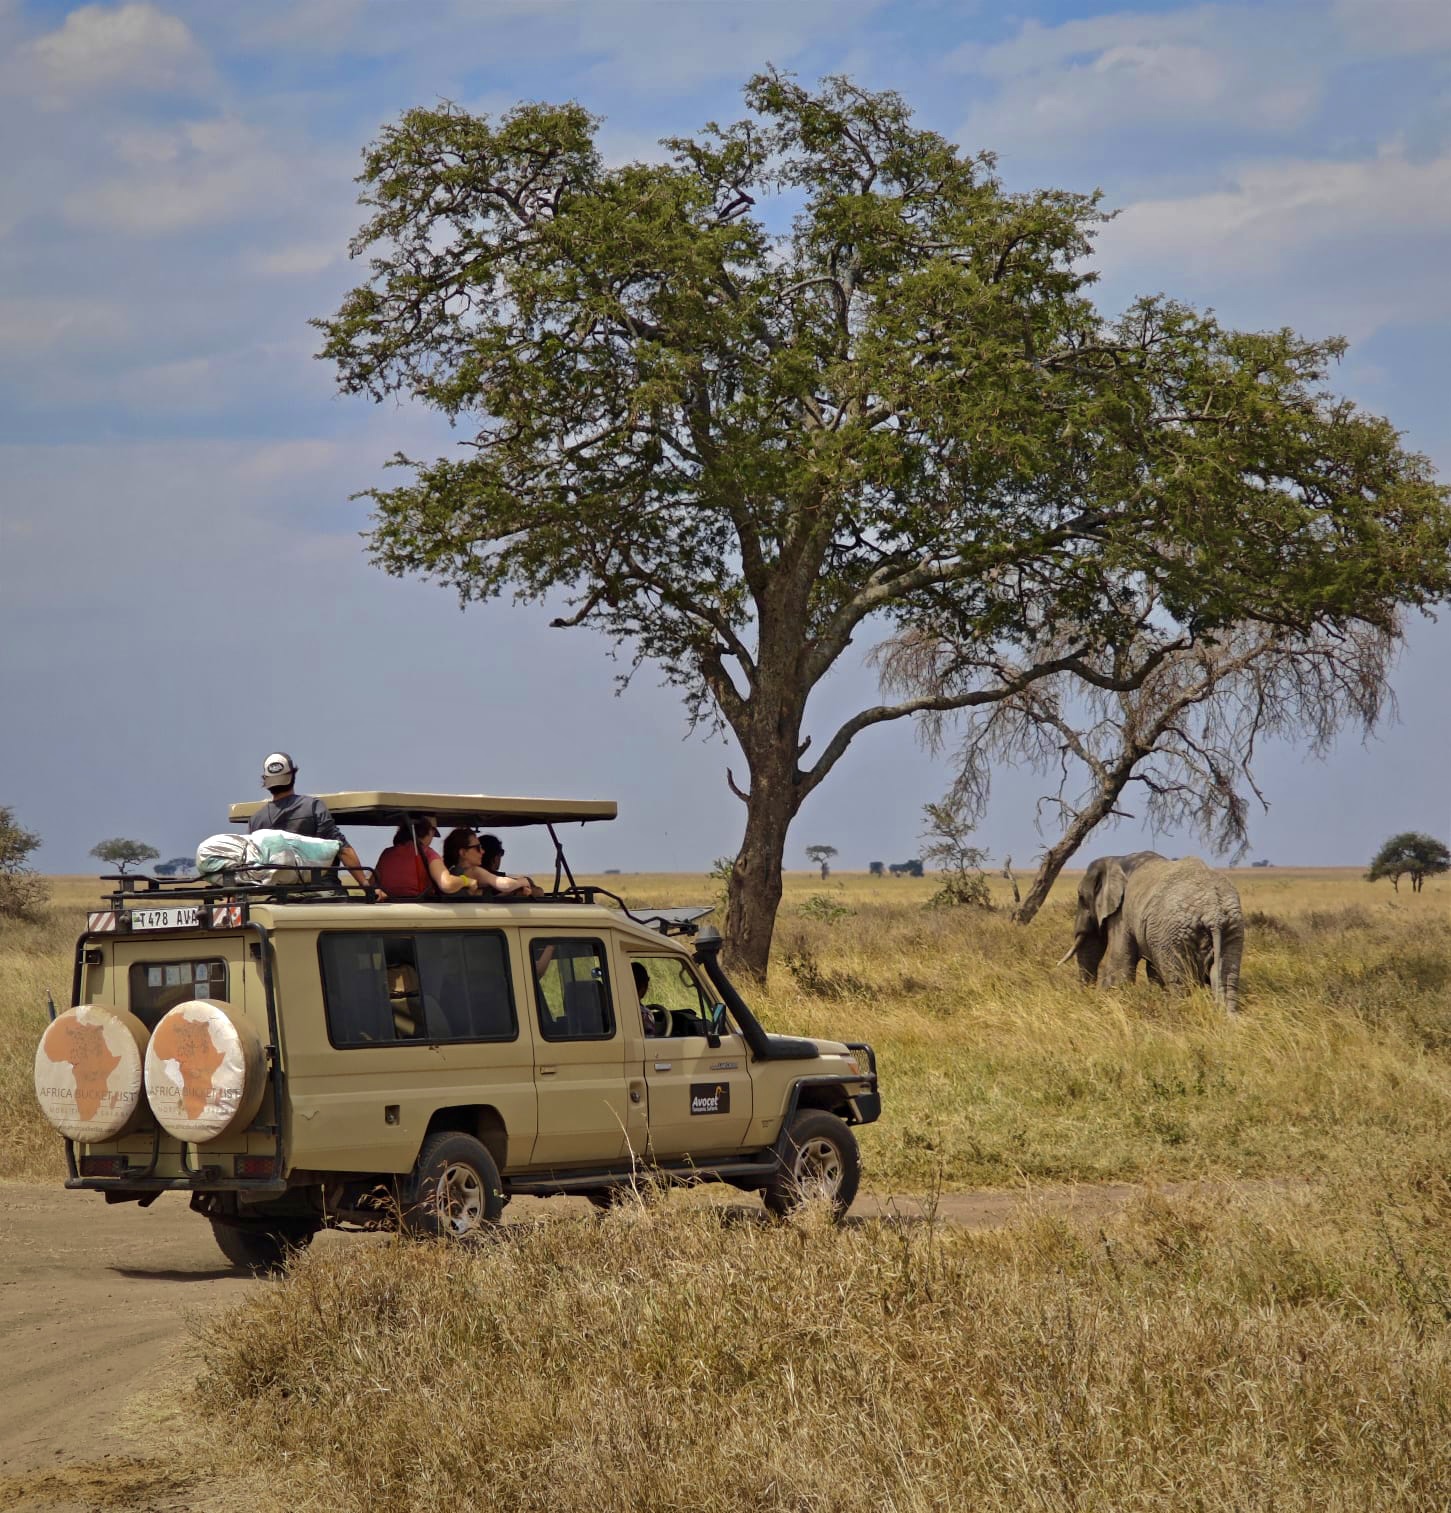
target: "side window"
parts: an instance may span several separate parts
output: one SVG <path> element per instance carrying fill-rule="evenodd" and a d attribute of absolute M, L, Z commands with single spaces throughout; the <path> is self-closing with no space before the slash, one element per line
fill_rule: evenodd
<path fill-rule="evenodd" d="M 530 943 L 538 1017 L 543 1038 L 550 1041 L 613 1038 L 615 1027 L 604 945 L 599 940 L 534 938 Z"/>
<path fill-rule="evenodd" d="M 676 1036 L 705 1035 L 712 1000 L 702 988 L 690 966 L 677 956 L 633 957 L 632 972 L 643 1007 L 665 1010 L 670 1028 L 665 1033 Z M 645 975 L 642 987 L 642 971 Z"/>
<path fill-rule="evenodd" d="M 501 933 L 421 933 L 415 940 L 427 1038 L 434 1039 L 487 1040 L 514 1040 L 518 1032 L 505 944 Z"/>
<path fill-rule="evenodd" d="M 340 1047 L 394 1042 L 396 1038 L 385 964 L 385 937 L 373 933 L 343 932 L 322 934 L 319 945 L 329 1037 L 333 1045 Z"/>
<path fill-rule="evenodd" d="M 517 1026 L 503 937 L 496 932 L 426 932 L 416 936 L 342 932 L 322 935 L 319 945 L 328 1028 L 332 1044 L 339 1047 L 418 1041 L 427 1043 L 516 1039 Z"/>

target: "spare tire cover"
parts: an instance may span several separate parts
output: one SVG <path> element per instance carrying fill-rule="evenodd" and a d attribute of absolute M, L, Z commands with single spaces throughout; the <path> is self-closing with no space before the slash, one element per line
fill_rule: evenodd
<path fill-rule="evenodd" d="M 106 1006 L 83 1005 L 67 1009 L 48 1025 L 36 1050 L 33 1085 L 43 1114 L 56 1129 L 72 1140 L 91 1143 L 114 1139 L 130 1132 L 141 1121 L 146 1106 L 142 1097 L 143 1063 L 148 1032 L 144 1024 L 129 1012 Z"/>
<path fill-rule="evenodd" d="M 145 1053 L 145 1089 L 150 1106 L 162 1128 L 178 1139 L 198 1144 L 247 1127 L 256 1115 L 265 1090 L 266 1072 L 264 1049 L 254 1027 L 232 1005 L 216 1000 L 194 1000 L 174 1006 L 158 1023 Z"/>

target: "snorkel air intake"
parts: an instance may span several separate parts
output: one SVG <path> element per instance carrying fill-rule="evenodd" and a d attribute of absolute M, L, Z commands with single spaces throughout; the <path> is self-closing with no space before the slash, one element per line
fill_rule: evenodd
<path fill-rule="evenodd" d="M 812 1041 L 767 1034 L 731 983 L 719 961 L 723 940 L 715 926 L 705 925 L 698 929 L 695 939 L 695 956 L 734 1018 L 753 1057 L 758 1060 L 810 1059 L 820 1057 L 819 1047 Z"/>

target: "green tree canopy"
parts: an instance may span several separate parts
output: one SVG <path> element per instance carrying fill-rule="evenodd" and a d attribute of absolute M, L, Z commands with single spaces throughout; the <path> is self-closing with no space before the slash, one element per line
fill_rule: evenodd
<path fill-rule="evenodd" d="M 1107 316 L 1093 306 L 1088 255 L 1104 215 L 1094 194 L 1006 191 L 988 153 L 967 153 L 914 123 L 903 99 L 832 77 L 814 91 L 771 71 L 747 84 L 745 118 L 667 142 L 668 162 L 607 165 L 594 143 L 597 121 L 579 105 L 521 105 L 494 121 L 450 106 L 409 110 L 366 150 L 361 180 L 368 216 L 352 245 L 369 272 L 321 329 L 344 391 L 419 399 L 464 426 L 466 453 L 429 462 L 395 458 L 410 480 L 374 493 L 373 556 L 390 573 L 433 576 L 470 601 L 502 594 L 569 604 L 556 625 L 592 625 L 660 666 L 683 691 L 690 713 L 728 725 L 746 764 L 746 834 L 732 869 L 727 929 L 738 963 L 765 970 L 789 825 L 863 729 L 929 711 L 992 704 L 1041 677 L 1067 672 L 1097 687 L 1135 686 L 1164 655 L 1245 620 L 1298 629 L 1393 625 L 1397 605 L 1426 605 L 1451 589 L 1451 511 L 1425 460 L 1402 449 L 1393 427 L 1324 387 L 1343 344 L 1279 331 L 1244 333 L 1159 295 Z M 807 731 L 809 699 L 855 638 L 908 627 L 947 632 L 979 653 L 983 674 L 968 687 L 871 705 L 818 732 Z M 1132 612 L 1147 587 L 1159 607 L 1149 637 Z M 1111 649 L 1137 636 L 1135 658 L 1114 659 Z"/>
<path fill-rule="evenodd" d="M 49 892 L 46 882 L 29 865 L 30 855 L 41 845 L 41 836 L 24 829 L 17 820 L 13 808 L 0 805 L 0 915 L 16 918 L 34 918 L 47 899 Z"/>
<path fill-rule="evenodd" d="M 1421 891 L 1424 879 L 1451 870 L 1451 848 L 1432 835 L 1416 832 L 1401 832 L 1386 841 L 1375 856 L 1365 877 L 1370 881 L 1389 878 L 1397 892 L 1400 876 L 1410 874 L 1413 892 Z"/>
<path fill-rule="evenodd" d="M 114 865 L 123 875 L 129 866 L 136 865 L 159 858 L 159 851 L 150 845 L 129 839 L 116 838 L 99 842 L 89 854 L 108 865 Z"/>

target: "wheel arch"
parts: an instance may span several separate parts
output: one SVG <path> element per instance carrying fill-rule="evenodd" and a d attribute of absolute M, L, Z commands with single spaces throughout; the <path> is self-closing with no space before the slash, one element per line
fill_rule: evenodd
<path fill-rule="evenodd" d="M 473 1136 L 486 1148 L 501 1172 L 505 1169 L 508 1158 L 509 1137 L 505 1121 L 496 1106 L 486 1105 L 456 1105 L 435 1109 L 420 1140 L 420 1150 L 433 1135 L 441 1131 L 455 1131 Z"/>
<path fill-rule="evenodd" d="M 798 1082 L 795 1086 L 786 1122 L 798 1111 L 818 1110 L 834 1114 L 848 1124 L 855 1122 L 851 1099 L 841 1081 L 813 1080 Z"/>

